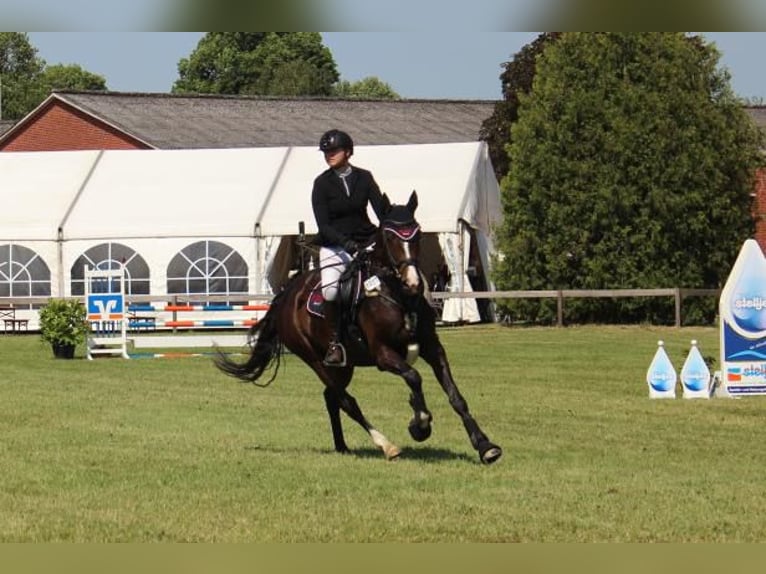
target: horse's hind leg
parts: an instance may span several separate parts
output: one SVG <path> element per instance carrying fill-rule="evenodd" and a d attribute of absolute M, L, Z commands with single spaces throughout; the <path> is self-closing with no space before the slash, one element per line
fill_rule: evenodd
<path fill-rule="evenodd" d="M 327 410 L 330 420 L 335 449 L 338 453 L 348 453 L 349 451 L 344 439 L 340 415 L 340 406 L 337 394 L 333 389 L 326 387 L 324 391 L 324 397 Z"/>
<path fill-rule="evenodd" d="M 399 448 L 391 442 L 368 422 L 361 411 L 357 402 L 346 390 L 351 378 L 352 368 L 334 368 L 331 375 L 326 368 L 318 359 L 309 363 L 326 386 L 324 393 L 325 402 L 330 420 L 336 452 L 348 452 L 343 435 L 339 409 L 343 410 L 349 417 L 365 429 L 371 437 L 374 444 L 381 448 L 387 460 L 397 459 L 401 452 Z"/>
<path fill-rule="evenodd" d="M 392 443 L 381 433 L 372 426 L 366 419 L 362 413 L 355 398 L 348 393 L 345 389 L 338 392 L 339 403 L 344 412 L 366 430 L 370 435 L 374 444 L 381 448 L 387 460 L 391 460 L 397 458 L 401 453 L 400 449 Z"/>

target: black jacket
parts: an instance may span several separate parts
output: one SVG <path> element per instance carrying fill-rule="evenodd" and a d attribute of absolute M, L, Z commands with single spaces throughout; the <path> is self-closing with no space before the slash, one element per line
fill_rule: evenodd
<path fill-rule="evenodd" d="M 322 246 L 343 245 L 345 241 L 351 239 L 361 244 L 367 244 L 372 238 L 376 229 L 367 215 L 367 206 L 369 201 L 378 219 L 382 220 L 382 196 L 380 190 L 371 173 L 366 170 L 352 166 L 352 172 L 346 179 L 351 193 L 348 197 L 341 178 L 331 169 L 326 170 L 315 179 L 312 192 L 312 206 L 319 232 L 316 242 Z"/>

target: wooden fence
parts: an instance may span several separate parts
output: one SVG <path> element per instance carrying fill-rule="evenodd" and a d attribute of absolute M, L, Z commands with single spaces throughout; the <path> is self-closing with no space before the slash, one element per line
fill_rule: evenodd
<path fill-rule="evenodd" d="M 675 305 L 675 326 L 680 328 L 681 324 L 682 303 L 685 298 L 695 296 L 711 296 L 720 297 L 721 289 L 659 288 L 657 289 L 617 289 L 595 290 L 533 290 L 501 291 L 484 291 L 455 293 L 447 292 L 431 292 L 432 297 L 436 300 L 454 298 L 495 299 L 540 299 L 545 298 L 557 300 L 557 326 L 564 326 L 564 301 L 568 298 L 614 298 L 637 297 L 673 297 Z"/>
<path fill-rule="evenodd" d="M 675 305 L 675 326 L 681 327 L 682 303 L 685 298 L 696 296 L 711 296 L 720 297 L 720 289 L 658 288 L 660 289 L 618 289 L 596 290 L 534 290 L 455 292 L 431 292 L 433 300 L 443 300 L 451 298 L 500 299 L 539 299 L 548 298 L 557 300 L 557 326 L 564 326 L 564 307 L 566 298 L 604 298 L 647 297 L 673 297 Z M 127 304 L 161 301 L 177 304 L 181 301 L 188 303 L 209 303 L 227 301 L 269 302 L 272 297 L 261 294 L 245 294 L 243 295 L 204 295 L 126 296 Z M 38 308 L 48 302 L 48 297 L 18 298 L 0 297 L 0 306 L 12 306 L 18 309 L 29 309 L 30 305 Z"/>

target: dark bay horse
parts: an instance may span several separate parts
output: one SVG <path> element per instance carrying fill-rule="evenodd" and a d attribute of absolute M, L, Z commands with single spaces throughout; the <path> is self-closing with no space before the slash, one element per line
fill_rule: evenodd
<path fill-rule="evenodd" d="M 320 271 L 314 270 L 295 275 L 274 298 L 267 313 L 250 331 L 251 351 L 248 360 L 237 362 L 220 353 L 214 362 L 225 373 L 246 381 L 254 382 L 272 367 L 270 383 L 276 376 L 284 346 L 311 367 L 325 385 L 324 398 L 331 425 L 335 450 L 342 453 L 349 451 L 344 439 L 340 415 L 341 410 L 366 430 L 388 460 L 400 456 L 400 449 L 392 443 L 365 418 L 356 400 L 347 390 L 356 366 L 374 366 L 402 377 L 411 391 L 409 402 L 414 414 L 407 428 L 415 441 L 424 441 L 430 436 L 432 416 L 426 405 L 421 376 L 407 360 L 414 350 L 431 366 L 452 407 L 462 421 L 473 447 L 483 463 L 490 464 L 501 458 L 502 449 L 490 441 L 473 417 L 452 376 L 447 356 L 436 332 L 434 311 L 424 296 L 424 281 L 418 266 L 420 227 L 414 216 L 417 205 L 417 196 L 414 191 L 406 205 L 391 205 L 385 197 L 386 214 L 377 231 L 373 247 L 355 259 L 349 269 L 364 268 L 372 280 L 362 285 L 362 278 L 356 284 L 356 305 L 347 322 L 350 327 L 344 338 L 348 359 L 345 367 L 325 366 L 323 361 L 331 335 L 330 329 L 322 317 L 311 311 L 311 301 L 319 296 Z"/>

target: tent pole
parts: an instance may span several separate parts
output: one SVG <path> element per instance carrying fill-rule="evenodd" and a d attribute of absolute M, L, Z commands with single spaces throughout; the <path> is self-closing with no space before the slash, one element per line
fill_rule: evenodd
<path fill-rule="evenodd" d="M 57 278 L 58 284 L 56 289 L 58 297 L 62 297 L 65 295 L 64 290 L 64 278 L 63 255 L 63 228 L 59 226 L 57 233 L 57 271 L 58 269 Z M 51 293 L 52 297 L 53 293 Z"/>

